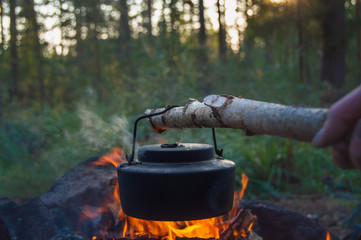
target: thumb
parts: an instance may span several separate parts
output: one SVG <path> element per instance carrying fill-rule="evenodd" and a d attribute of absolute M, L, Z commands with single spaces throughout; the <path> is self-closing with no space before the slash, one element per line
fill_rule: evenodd
<path fill-rule="evenodd" d="M 342 140 L 347 133 L 352 130 L 353 127 L 356 123 L 361 117 L 361 85 L 355 89 L 331 106 L 326 120 L 322 129 L 313 137 L 312 144 L 317 147 L 325 147 L 336 143 Z"/>
<path fill-rule="evenodd" d="M 341 117 L 336 115 L 331 109 L 328 116 L 323 126 L 315 135 L 312 141 L 312 144 L 316 147 L 325 147 L 327 146 L 336 144 L 338 142 L 346 135 L 349 128 L 349 125 L 343 121 Z"/>

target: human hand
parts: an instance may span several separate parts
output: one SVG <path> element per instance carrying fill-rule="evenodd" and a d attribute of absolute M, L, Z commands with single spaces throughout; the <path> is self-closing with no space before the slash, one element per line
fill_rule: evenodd
<path fill-rule="evenodd" d="M 335 165 L 343 169 L 352 169 L 357 168 L 361 173 L 361 85 L 332 105 L 329 111 L 327 118 L 322 127 L 313 138 L 312 143 L 315 147 L 324 147 L 331 146 L 333 147 L 332 158 Z"/>

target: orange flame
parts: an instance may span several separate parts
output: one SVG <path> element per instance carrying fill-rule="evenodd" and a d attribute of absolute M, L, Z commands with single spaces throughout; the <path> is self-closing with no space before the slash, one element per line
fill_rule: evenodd
<path fill-rule="evenodd" d="M 114 167 L 117 167 L 120 163 L 125 162 L 124 152 L 122 149 L 115 147 L 112 149 L 113 151 L 103 156 L 93 163 L 93 165 L 107 165 L 110 163 L 114 165 Z"/>
<path fill-rule="evenodd" d="M 326 236 L 326 240 L 331 240 L 331 237 L 329 232 L 327 232 Z"/>
<path fill-rule="evenodd" d="M 160 238 L 163 240 L 174 240 L 178 237 L 195 238 L 193 237 L 204 238 L 219 238 L 222 231 L 226 229 L 230 222 L 236 215 L 239 210 L 238 201 L 243 197 L 249 178 L 244 174 L 242 174 L 242 189 L 234 194 L 234 202 L 232 210 L 225 216 L 221 216 L 202 220 L 180 221 L 152 221 L 134 218 L 126 215 L 123 213 L 120 203 L 119 190 L 118 186 L 115 187 L 113 195 L 104 200 L 103 206 L 99 208 L 85 206 L 83 210 L 84 215 L 89 218 L 94 218 L 102 214 L 107 211 L 111 211 L 115 217 L 116 221 L 115 224 L 122 223 L 123 227 L 120 237 L 126 237 L 135 238 L 136 236 L 145 235 L 151 238 Z M 118 148 L 113 148 L 112 152 L 102 157 L 93 164 L 96 165 L 106 165 L 111 163 L 116 167 L 120 163 L 125 161 L 124 152 Z M 243 236 L 246 234 L 242 232 L 240 233 L 234 233 L 236 237 L 238 235 Z M 91 239 L 98 239 L 96 236 Z M 249 229 L 253 226 L 250 224 Z M 104 231 L 107 230 L 105 226 Z"/>

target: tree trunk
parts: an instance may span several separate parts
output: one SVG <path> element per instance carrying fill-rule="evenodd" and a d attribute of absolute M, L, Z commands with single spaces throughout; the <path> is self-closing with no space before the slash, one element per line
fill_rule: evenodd
<path fill-rule="evenodd" d="M 321 80 L 326 81 L 336 88 L 340 88 L 344 86 L 345 80 L 345 53 L 346 55 L 345 46 L 345 7 L 344 9 L 345 0 L 323 0 L 325 11 L 323 15 L 323 55 L 322 59 Z"/>
<path fill-rule="evenodd" d="M 10 8 L 10 56 L 11 72 L 11 76 L 12 82 L 10 90 L 10 96 L 11 98 L 15 97 L 19 97 L 19 91 L 18 84 L 19 86 L 18 71 L 18 62 L 17 43 L 16 45 L 17 39 L 16 18 L 15 7 L 16 9 L 16 2 L 15 0 L 11 0 L 10 2 L 9 0 Z"/>
<path fill-rule="evenodd" d="M 59 3 L 59 8 L 60 12 L 59 16 L 60 26 L 60 43 L 59 45 L 61 49 L 60 54 L 62 57 L 64 53 L 64 29 L 65 25 L 63 21 L 61 21 L 61 19 L 64 15 L 64 13 L 63 4 L 64 0 L 60 0 L 58 1 Z"/>
<path fill-rule="evenodd" d="M 5 42 L 3 26 L 3 19 L 4 15 L 3 10 L 3 2 L 4 1 L 0 0 L 0 17 L 1 37 L 1 42 L 0 55 L 3 54 L 4 48 L 4 42 Z M 2 122 L 3 117 L 2 113 L 3 105 L 2 99 L 3 101 L 3 93 L 1 90 L 0 97 L 0 125 Z"/>
<path fill-rule="evenodd" d="M 236 3 L 236 10 L 237 18 L 236 23 L 237 27 L 238 41 L 238 50 L 237 55 L 240 59 L 241 58 L 241 54 L 242 36 L 242 30 L 241 32 L 242 27 L 238 22 L 238 20 L 245 17 L 242 13 L 242 8 L 241 6 L 244 1 L 240 0 L 237 0 Z M 246 3 L 245 4 L 246 6 Z"/>
<path fill-rule="evenodd" d="M 170 10 L 170 22 L 171 32 L 171 36 L 172 38 L 175 34 L 176 30 L 176 24 L 175 24 L 177 20 L 176 17 L 176 6 L 177 0 L 170 0 L 170 2 L 168 6 Z"/>
<path fill-rule="evenodd" d="M 129 22 L 128 8 L 127 1 L 122 0 L 118 0 L 120 1 L 120 10 L 121 14 L 120 21 L 120 26 L 119 33 L 120 45 L 125 44 L 129 42 L 131 38 L 131 33 L 130 29 Z"/>
<path fill-rule="evenodd" d="M 0 0 L 0 21 L 1 33 L 0 31 L 1 39 L 1 46 L 0 51 L 1 53 L 4 49 L 5 38 L 3 26 L 4 13 L 3 10 L 4 12 L 3 4 L 3 0 Z"/>
<path fill-rule="evenodd" d="M 195 14 L 195 6 L 192 1 L 184 1 L 184 7 L 182 8 L 186 9 L 185 5 L 186 6 L 187 4 L 189 7 L 189 11 L 183 13 L 184 15 L 188 15 L 187 14 L 191 17 L 189 17 L 189 21 L 185 22 L 184 26 L 185 25 L 189 26 L 190 30 L 190 34 L 192 34 L 192 36 L 197 34 L 198 31 L 193 27 L 194 25 L 196 12 Z M 199 1 L 198 4 L 199 6 Z"/>
<path fill-rule="evenodd" d="M 93 39 L 95 45 L 94 46 L 95 49 L 94 54 L 95 60 L 94 58 L 95 64 L 95 79 L 94 77 L 95 82 L 94 85 L 98 92 L 100 98 L 102 98 L 104 95 L 104 91 L 102 77 L 103 73 L 102 72 L 102 66 L 100 49 L 100 45 L 99 41 L 95 35 L 94 41 Z"/>
<path fill-rule="evenodd" d="M 75 35 L 76 44 L 75 48 L 76 56 L 77 63 L 75 67 L 76 67 L 78 72 L 83 73 L 87 71 L 87 67 L 85 66 L 84 53 L 84 49 L 85 49 L 84 45 L 84 41 L 82 38 L 82 31 L 81 29 L 84 23 L 83 13 L 82 10 L 82 6 L 80 5 L 75 5 L 74 13 L 76 26 L 75 27 L 76 34 Z M 67 91 L 64 95 L 64 101 L 67 102 L 68 96 L 67 97 L 68 93 Z"/>
<path fill-rule="evenodd" d="M 153 36 L 152 31 L 152 0 L 147 0 L 147 16 L 148 20 L 147 27 L 147 31 L 148 39 L 151 40 Z"/>
<path fill-rule="evenodd" d="M 100 7 L 95 1 L 94 4 L 89 5 L 87 11 L 88 11 L 87 18 L 88 32 L 88 36 L 89 52 L 87 56 L 92 56 L 92 59 L 89 60 L 90 72 L 92 79 L 92 86 L 97 93 L 99 98 L 103 98 L 103 91 L 102 72 L 99 40 L 97 34 L 98 36 L 98 26 L 102 21 L 99 13 L 100 11 Z"/>
<path fill-rule="evenodd" d="M 203 94 L 209 94 L 212 88 L 212 84 L 208 81 L 207 82 L 209 69 L 208 68 L 208 60 L 206 44 L 207 38 L 205 25 L 204 6 L 204 2 L 203 0 L 199 0 L 198 5 L 199 3 L 198 9 L 199 7 L 199 19 L 200 27 L 198 35 L 199 45 L 200 45 L 199 58 L 200 65 L 199 69 L 202 74 L 200 74 L 200 80 L 199 80 L 201 84 L 203 92 Z"/>
<path fill-rule="evenodd" d="M 199 0 L 199 21 L 200 25 L 199 34 L 199 43 L 202 48 L 205 47 L 206 41 L 206 33 L 205 24 L 204 9 L 204 5 L 203 0 Z"/>
<path fill-rule="evenodd" d="M 304 76 L 304 43 L 303 28 L 301 12 L 301 1 L 303 0 L 297 0 L 297 20 L 298 38 L 299 42 L 298 47 L 299 59 L 299 77 L 301 82 L 305 81 Z"/>
<path fill-rule="evenodd" d="M 243 41 L 243 49 L 245 49 L 245 56 L 244 61 L 243 61 L 246 67 L 252 67 L 250 66 L 253 61 L 252 59 L 252 55 L 247 53 L 252 51 L 250 50 L 253 48 L 254 40 L 252 37 L 247 37 L 247 34 L 245 34 L 245 37 Z M 249 8 L 250 10 L 250 5 L 249 7 L 246 1 L 244 9 L 243 14 L 245 18 L 246 23 L 249 24 L 250 19 L 250 15 L 248 13 Z"/>
<path fill-rule="evenodd" d="M 81 35 L 82 19 L 81 6 L 75 6 L 75 8 L 74 12 L 76 25 L 75 27 L 76 35 L 75 33 L 76 46 L 75 51 L 76 49 L 77 58 L 79 59 L 83 52 L 82 42 Z M 80 62 L 79 62 L 80 64 L 82 63 Z M 78 13 L 77 11 L 78 9 Z"/>
<path fill-rule="evenodd" d="M 26 0 L 25 3 L 25 9 L 27 13 L 28 11 L 29 28 L 30 34 L 32 38 L 32 43 L 34 48 L 34 52 L 38 77 L 38 86 L 39 88 L 40 102 L 42 106 L 45 102 L 45 92 L 44 75 L 44 71 L 43 66 L 44 68 L 42 53 L 42 49 L 40 44 L 39 33 L 39 26 L 36 19 L 36 16 L 34 0 Z"/>
<path fill-rule="evenodd" d="M 128 72 L 132 77 L 136 77 L 137 75 L 136 71 L 133 65 L 131 58 L 132 53 L 130 44 L 131 38 L 131 31 L 130 27 L 129 22 L 128 8 L 127 1 L 123 0 L 120 0 L 120 6 L 119 4 L 121 15 L 120 19 L 119 40 L 119 60 L 122 66 L 125 70 L 125 72 Z M 133 84 L 133 82 L 130 83 L 131 89 L 133 89 L 134 82 Z"/>
<path fill-rule="evenodd" d="M 0 0 L 0 21 L 1 33 L 0 31 L 1 37 L 0 54 L 1 55 L 5 53 L 3 53 L 4 49 L 4 42 L 5 42 L 3 26 L 3 19 L 4 15 L 3 10 L 3 2 L 4 1 Z M 3 117 L 2 113 L 3 105 L 2 99 L 3 101 L 3 93 L 1 90 L 0 97 L 0 125 L 2 122 Z"/>
<path fill-rule="evenodd" d="M 356 50 L 357 66 L 356 64 L 357 73 L 358 83 L 361 84 L 361 15 L 360 17 L 361 0 L 356 0 L 355 8 L 356 16 Z"/>
<path fill-rule="evenodd" d="M 80 79 L 84 79 L 84 74 L 87 74 L 88 68 L 85 62 L 86 58 L 84 53 L 86 48 L 84 45 L 84 41 L 82 38 L 82 28 L 85 24 L 83 23 L 85 22 L 83 8 L 79 1 L 73 1 L 74 5 L 74 10 L 73 12 L 75 20 L 75 34 L 74 39 L 76 42 L 75 47 L 73 48 L 75 51 L 75 56 L 76 64 L 74 65 L 75 75 L 72 77 L 75 79 L 79 82 L 79 85 L 83 86 L 83 85 L 86 80 L 81 81 Z M 62 96 L 63 103 L 67 103 L 71 102 L 73 92 L 72 91 L 72 86 L 69 86 Z M 83 77 L 81 77 L 79 73 L 81 73 Z"/>
<path fill-rule="evenodd" d="M 225 26 L 224 9 L 224 5 L 222 5 L 220 4 L 220 0 L 217 0 L 217 8 L 218 16 L 219 30 L 218 34 L 219 40 L 219 54 L 222 59 L 225 59 L 226 55 L 226 45 Z"/>
<path fill-rule="evenodd" d="M 94 27 L 92 35 L 90 41 L 91 47 L 93 54 L 93 59 L 91 62 L 91 68 L 92 68 L 91 72 L 93 81 L 92 85 L 97 93 L 98 93 L 98 97 L 101 99 L 103 97 L 104 93 L 102 77 L 102 66 L 100 49 L 100 45 L 99 41 L 97 37 L 97 23 L 95 23 L 95 27 Z"/>
<path fill-rule="evenodd" d="M 198 35 L 199 42 L 200 48 L 200 63 L 202 68 L 208 64 L 208 60 L 206 50 L 206 42 L 207 38 L 206 33 L 205 23 L 204 8 L 204 4 L 203 0 L 199 0 L 199 19 L 200 27 Z"/>

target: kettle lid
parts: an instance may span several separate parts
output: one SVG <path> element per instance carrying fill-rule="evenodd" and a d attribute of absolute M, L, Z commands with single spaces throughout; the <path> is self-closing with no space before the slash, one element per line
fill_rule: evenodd
<path fill-rule="evenodd" d="M 205 161 L 214 159 L 214 147 L 208 144 L 188 143 L 183 143 L 181 144 L 177 143 L 172 144 L 163 144 L 147 145 L 139 147 L 138 152 L 138 161 L 142 162 L 155 163 L 184 163 Z"/>

